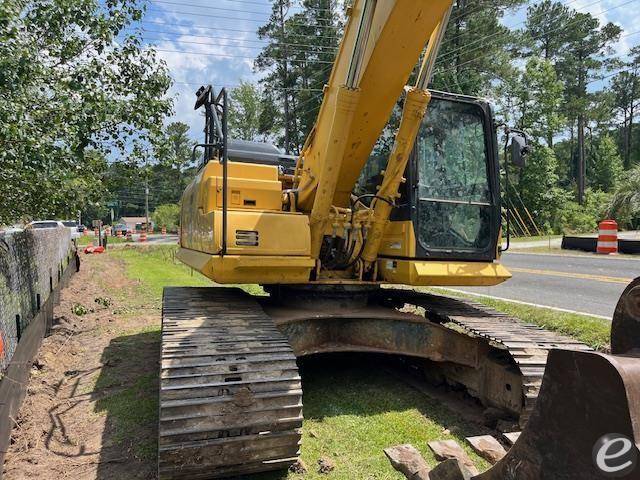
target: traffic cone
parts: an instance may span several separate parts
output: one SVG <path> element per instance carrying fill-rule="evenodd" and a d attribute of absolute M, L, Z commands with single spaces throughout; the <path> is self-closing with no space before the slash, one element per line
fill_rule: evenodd
<path fill-rule="evenodd" d="M 599 233 L 597 245 L 597 254 L 618 254 L 618 223 L 614 220 L 606 220 L 599 223 Z"/>

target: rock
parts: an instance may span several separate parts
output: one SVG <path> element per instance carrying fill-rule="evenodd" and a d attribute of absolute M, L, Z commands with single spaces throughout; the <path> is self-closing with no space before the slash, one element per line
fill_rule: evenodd
<path fill-rule="evenodd" d="M 435 469 L 431 471 L 429 478 L 432 480 L 470 480 L 474 474 L 471 473 L 459 459 L 452 458 L 444 461 L 438 465 Z"/>
<path fill-rule="evenodd" d="M 504 438 L 512 445 L 516 442 L 521 434 L 521 432 L 517 432 L 503 433 Z"/>
<path fill-rule="evenodd" d="M 437 460 L 441 461 L 451 459 L 458 459 L 473 475 L 477 475 L 479 473 L 474 464 L 459 444 L 453 440 L 444 440 L 442 441 L 433 441 L 428 443 L 429 448 L 432 450 Z"/>
<path fill-rule="evenodd" d="M 295 474 L 305 474 L 307 471 L 306 465 L 304 463 L 301 459 L 299 459 L 289 467 L 289 471 Z"/>
<path fill-rule="evenodd" d="M 334 470 L 335 466 L 334 462 L 332 460 L 325 457 L 323 457 L 318 460 L 318 473 L 323 474 L 327 474 Z"/>
<path fill-rule="evenodd" d="M 392 464 L 393 468 L 405 475 L 408 480 L 429 480 L 429 469 L 428 465 L 418 450 L 411 445 L 405 444 L 384 449 L 384 453 Z"/>
<path fill-rule="evenodd" d="M 488 461 L 492 464 L 496 463 L 506 455 L 506 451 L 500 443 L 493 437 L 489 435 L 482 435 L 484 436 L 468 437 L 466 439 L 476 453 Z"/>

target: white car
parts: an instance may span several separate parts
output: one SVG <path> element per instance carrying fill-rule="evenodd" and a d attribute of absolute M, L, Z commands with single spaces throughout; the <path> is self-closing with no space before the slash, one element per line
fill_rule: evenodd
<path fill-rule="evenodd" d="M 54 220 L 46 220 L 42 221 L 33 221 L 26 225 L 26 229 L 38 229 L 57 228 L 61 227 L 66 229 L 70 231 L 72 239 L 77 239 L 80 235 L 77 231 L 77 223 L 74 221 L 69 221 L 68 223 L 73 223 L 73 226 L 69 226 L 64 223 L 68 222 L 65 222 Z"/>

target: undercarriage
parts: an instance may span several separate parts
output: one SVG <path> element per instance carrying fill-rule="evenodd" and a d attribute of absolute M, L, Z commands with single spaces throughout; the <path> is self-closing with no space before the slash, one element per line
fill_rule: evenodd
<path fill-rule="evenodd" d="M 337 352 L 374 352 L 424 359 L 425 375 L 439 382 L 462 387 L 485 406 L 499 409 L 524 426 L 531 415 L 541 386 L 548 352 L 553 348 L 587 351 L 587 346 L 471 302 L 410 290 L 382 288 L 378 285 L 345 285 L 275 287 L 269 296 L 252 296 L 237 288 L 168 288 L 164 293 L 160 406 L 159 472 L 162 479 L 219 478 L 285 468 L 296 460 L 299 453 L 302 421 L 302 386 L 295 359 L 313 354 Z"/>

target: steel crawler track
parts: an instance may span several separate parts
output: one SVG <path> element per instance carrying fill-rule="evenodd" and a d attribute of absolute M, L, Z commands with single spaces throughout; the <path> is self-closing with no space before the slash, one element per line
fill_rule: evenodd
<path fill-rule="evenodd" d="M 295 357 L 286 339 L 251 296 L 234 288 L 165 288 L 163 301 L 159 441 L 159 479 L 215 479 L 285 468 L 296 460 L 299 453 L 302 421 L 302 390 Z"/>
<path fill-rule="evenodd" d="M 522 427 L 526 424 L 535 405 L 541 385 L 549 351 L 554 348 L 569 350 L 591 351 L 590 347 L 569 337 L 545 330 L 535 325 L 528 324 L 517 318 L 504 314 L 473 301 L 456 299 L 443 296 L 419 293 L 411 293 L 404 290 L 394 290 L 393 296 L 397 299 L 425 308 L 426 317 L 439 323 L 454 323 L 473 335 L 483 338 L 506 349 L 522 374 L 524 406 L 519 422 Z"/>

